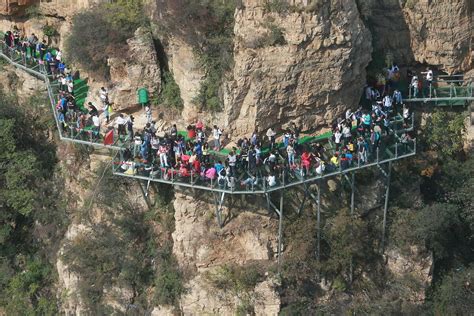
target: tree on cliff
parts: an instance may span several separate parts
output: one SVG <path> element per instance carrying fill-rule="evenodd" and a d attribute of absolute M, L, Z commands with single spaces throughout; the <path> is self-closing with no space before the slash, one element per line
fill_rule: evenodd
<path fill-rule="evenodd" d="M 48 232 L 40 228 L 49 225 L 56 228 L 62 224 L 63 217 L 59 215 L 59 193 L 53 176 L 56 162 L 55 148 L 45 137 L 46 126 L 20 110 L 22 106 L 18 105 L 13 98 L 8 98 L 0 92 L 0 305 L 9 315 L 43 314 L 48 316 L 56 313 L 55 297 L 51 290 L 53 281 L 52 266 L 48 261 L 46 244 L 59 230 Z"/>

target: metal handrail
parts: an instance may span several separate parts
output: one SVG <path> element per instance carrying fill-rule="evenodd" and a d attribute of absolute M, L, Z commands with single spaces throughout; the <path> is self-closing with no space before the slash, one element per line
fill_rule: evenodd
<path fill-rule="evenodd" d="M 112 168 L 114 175 L 128 177 L 136 179 L 170 184 L 176 186 L 180 186 L 200 189 L 208 191 L 218 192 L 232 194 L 257 194 L 268 193 L 288 188 L 305 183 L 310 183 L 325 178 L 348 173 L 357 170 L 366 168 L 412 156 L 416 154 L 416 138 L 413 142 L 413 151 L 402 155 L 398 155 L 398 146 L 396 142 L 396 153 L 395 157 L 384 159 L 380 159 L 378 149 L 377 152 L 377 158 L 375 162 L 365 164 L 361 166 L 359 161 L 357 166 L 345 169 L 339 168 L 339 170 L 306 178 L 301 178 L 301 181 L 292 182 L 288 182 L 283 178 L 282 184 L 270 187 L 267 186 L 265 176 L 258 179 L 262 181 L 262 189 L 257 189 L 252 185 L 252 190 L 237 190 L 235 182 L 230 188 L 226 183 L 222 189 L 218 185 L 214 187 L 212 181 L 210 187 L 194 183 L 191 178 L 191 183 L 181 182 L 174 177 L 177 170 L 171 169 L 171 180 L 167 180 L 163 178 L 163 172 L 161 171 L 161 179 L 150 176 L 144 176 L 136 174 L 130 175 L 116 171 L 120 168 Z M 50 80 L 43 67 L 39 67 L 40 71 L 34 70 L 13 60 L 0 50 L 0 56 L 16 67 L 30 74 L 43 80 L 47 88 L 48 96 L 55 121 L 60 140 L 80 144 L 96 147 L 113 149 L 121 152 L 125 149 L 120 146 L 106 145 L 89 141 L 74 139 L 63 135 L 59 122 L 55 106 L 55 100 Z M 115 155 L 112 165 L 115 163 Z M 125 163 L 122 160 L 119 164 Z"/>

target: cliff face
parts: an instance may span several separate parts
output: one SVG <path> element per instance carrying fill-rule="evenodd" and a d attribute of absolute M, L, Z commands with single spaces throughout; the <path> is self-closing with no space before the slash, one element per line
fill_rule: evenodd
<path fill-rule="evenodd" d="M 115 104 L 115 110 L 120 110 L 129 108 L 138 103 L 137 96 L 138 89 L 143 87 L 147 89 L 151 95 L 156 94 L 160 91 L 161 77 L 161 72 L 151 32 L 144 28 L 139 28 L 135 33 L 133 38 L 129 39 L 127 42 L 129 50 L 129 57 L 126 61 L 118 58 L 111 58 L 107 61 L 110 67 L 110 81 L 106 85 L 111 88 L 109 95 Z M 101 81 L 94 85 L 97 92 L 100 89 L 99 84 L 103 84 Z M 98 103 L 97 95 L 92 96 Z"/>
<path fill-rule="evenodd" d="M 5 0 L 0 3 L 0 15 L 15 15 L 20 13 L 28 6 L 38 1 L 35 0 Z"/>
<path fill-rule="evenodd" d="M 294 121 L 306 129 L 328 124 L 347 108 L 357 106 L 359 95 L 365 81 L 365 68 L 370 60 L 371 50 L 371 36 L 360 19 L 356 4 L 352 1 L 325 1 L 318 7 L 296 12 L 277 13 L 266 10 L 265 1 L 246 0 L 241 9 L 236 12 L 234 58 L 233 80 L 226 84 L 225 95 L 225 118 L 227 124 L 234 134 L 240 135 L 252 132 L 255 125 L 262 131 L 271 126 L 280 130 L 281 125 Z M 278 33 L 277 43 L 268 45 Z"/>
<path fill-rule="evenodd" d="M 183 315 L 216 314 L 228 315 L 234 314 L 243 301 L 243 297 L 250 297 L 250 304 L 254 306 L 255 314 L 260 315 L 277 315 L 279 310 L 280 302 L 276 289 L 275 281 L 270 277 L 256 284 L 254 288 L 244 292 L 237 292 L 224 287 L 216 288 L 209 279 L 208 275 L 214 273 L 224 266 L 244 266 L 250 263 L 269 264 L 274 258 L 277 247 L 277 222 L 266 216 L 259 215 L 252 212 L 243 212 L 238 214 L 231 214 L 229 209 L 224 208 L 224 216 L 230 219 L 221 230 L 215 222 L 213 205 L 199 200 L 194 197 L 187 195 L 177 194 L 174 202 L 175 216 L 175 230 L 172 235 L 173 239 L 173 251 L 181 268 L 188 272 L 191 276 L 186 284 L 187 292 L 180 300 Z M 227 197 L 225 205 L 233 204 L 236 212 L 235 204 L 239 201 L 232 201 L 231 197 Z M 237 209 L 248 209 L 248 207 L 240 207 Z"/>
<path fill-rule="evenodd" d="M 359 0 L 359 7 L 372 32 L 374 49 L 377 51 L 390 52 L 399 63 L 409 64 L 415 62 L 424 63 L 437 66 L 448 73 L 468 71 L 472 66 L 473 58 L 472 51 L 473 32 L 474 28 L 472 17 L 474 10 L 474 3 L 469 0 L 452 0 L 432 1 L 424 0 L 418 1 L 406 0 L 402 1 L 398 0 L 365 1 Z"/>
<path fill-rule="evenodd" d="M 425 0 L 423 1 L 407 1 L 404 8 L 404 13 L 411 35 L 411 45 L 416 61 L 432 65 L 437 65 L 442 69 L 450 73 L 458 71 L 465 71 L 472 67 L 473 58 L 472 53 L 472 47 L 474 24 L 473 26 L 472 16 L 474 12 L 474 3 L 470 0 L 456 0 L 432 1 Z"/>

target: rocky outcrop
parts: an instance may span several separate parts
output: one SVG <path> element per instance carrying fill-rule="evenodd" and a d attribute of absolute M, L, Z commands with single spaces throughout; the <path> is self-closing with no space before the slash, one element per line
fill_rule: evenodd
<path fill-rule="evenodd" d="M 359 13 L 354 1 L 343 0 L 321 1 L 319 7 L 312 5 L 305 10 L 289 11 L 284 13 L 270 12 L 266 9 L 265 1 L 253 0 L 246 0 L 235 16 L 235 35 L 233 80 L 226 84 L 224 102 L 225 106 L 223 118 L 233 134 L 238 135 L 248 134 L 257 126 L 261 132 L 271 126 L 279 130 L 292 120 L 307 130 L 328 125 L 347 108 L 357 106 L 361 89 L 365 82 L 365 69 L 371 57 L 371 36 L 359 17 Z"/>
<path fill-rule="evenodd" d="M 407 1 L 404 8 L 405 17 L 411 34 L 411 45 L 416 61 L 432 65 L 438 66 L 449 73 L 466 70 L 472 67 L 472 47 L 474 24 L 473 26 L 472 15 L 474 12 L 474 6 L 471 0 L 455 0 L 431 1 L 425 0 L 423 1 Z"/>
<path fill-rule="evenodd" d="M 138 103 L 137 90 L 143 87 L 149 91 L 150 95 L 157 94 L 160 90 L 161 76 L 161 72 L 151 32 L 145 28 L 140 28 L 135 31 L 134 37 L 127 41 L 129 51 L 127 59 L 119 58 L 111 58 L 107 61 L 110 67 L 110 80 L 109 84 L 111 88 L 109 93 L 110 99 L 115 103 L 114 110 L 120 110 L 128 108 Z"/>
<path fill-rule="evenodd" d="M 27 104 L 29 99 L 33 97 L 37 97 L 42 100 L 45 96 L 46 90 L 43 81 L 40 80 L 32 76 L 27 73 L 12 66 L 7 65 L 3 67 L 2 72 L 2 76 L 0 76 L 0 90 L 4 90 L 8 94 L 13 93 L 18 96 L 20 102 Z M 34 104 L 36 106 L 40 104 Z"/>
<path fill-rule="evenodd" d="M 0 15 L 15 15 L 23 12 L 25 8 L 34 3 L 38 1 L 35 0 L 5 0 L 0 3 Z"/>
<path fill-rule="evenodd" d="M 173 251 L 181 267 L 190 270 L 203 271 L 210 267 L 229 263 L 242 265 L 248 262 L 262 260 L 271 260 L 276 250 L 277 229 L 273 219 L 250 212 L 243 212 L 231 220 L 221 229 L 216 224 L 214 216 L 214 206 L 189 195 L 177 194 L 174 202 L 175 216 L 175 230 L 172 235 L 174 244 Z"/>
<path fill-rule="evenodd" d="M 65 294 L 61 298 L 61 304 L 62 302 L 61 310 L 67 315 L 80 315 L 85 312 L 85 308 L 79 295 L 78 294 L 78 290 L 80 275 L 70 271 L 69 267 L 64 263 L 61 257 L 63 253 L 63 249 L 61 248 L 58 253 L 58 259 L 56 263 L 56 267 L 58 274 L 58 285 L 61 290 L 60 292 Z M 89 232 L 90 230 L 87 226 L 80 224 L 73 224 L 69 226 L 65 236 L 65 241 L 70 241 L 82 234 Z"/>
<path fill-rule="evenodd" d="M 418 1 L 412 0 L 358 0 L 359 8 L 371 28 L 374 41 L 374 48 L 380 52 L 391 53 L 397 62 L 407 64 L 416 62 L 434 65 L 449 73 L 464 71 L 471 69 L 473 60 L 472 51 L 473 31 L 474 27 L 472 17 L 474 10 L 473 2 L 469 0 L 448 0 L 436 1 L 422 0 Z"/>
<path fill-rule="evenodd" d="M 161 71 L 151 32 L 145 28 L 138 28 L 133 37 L 127 41 L 129 51 L 126 58 L 110 58 L 108 61 L 110 69 L 110 81 L 106 82 L 90 79 L 89 101 L 98 102 L 98 90 L 102 86 L 107 86 L 110 91 L 109 96 L 115 104 L 114 110 L 126 109 L 137 104 L 137 89 L 143 87 L 147 88 L 151 95 L 160 92 Z M 49 40 L 51 46 L 63 49 L 67 37 L 70 32 L 73 15 L 84 9 L 89 8 L 96 4 L 107 2 L 104 0 L 56 0 L 45 3 L 41 3 L 38 8 L 40 16 L 26 20 L 4 19 L 0 20 L 0 30 L 12 29 L 14 25 L 26 34 L 34 33 L 41 39 Z M 46 24 L 57 30 L 58 35 L 49 39 L 44 36 L 43 28 Z M 83 78 L 88 74 L 82 73 Z"/>
<path fill-rule="evenodd" d="M 201 83 L 204 77 L 204 73 L 199 65 L 192 47 L 187 43 L 177 37 L 173 37 L 169 39 L 168 57 L 169 63 L 169 67 L 178 86 L 180 87 L 181 97 L 183 101 L 183 108 L 182 115 L 184 120 L 189 123 L 197 121 L 199 108 L 192 100 L 198 95 Z"/>
<path fill-rule="evenodd" d="M 212 205 L 188 195 L 177 194 L 174 202 L 175 216 L 175 230 L 172 235 L 173 239 L 173 252 L 176 257 L 181 268 L 194 275 L 186 284 L 187 292 L 180 300 L 180 307 L 184 315 L 215 314 L 227 315 L 235 313 L 237 309 L 242 303 L 242 298 L 236 293 L 213 287 L 205 275 L 224 265 L 243 265 L 255 262 L 265 263 L 273 260 L 277 244 L 276 221 L 254 213 L 244 212 L 238 214 L 230 214 L 230 209 L 225 209 L 225 215 L 231 218 L 221 230 L 215 222 Z M 280 303 L 273 281 L 269 279 L 257 285 L 249 295 L 253 298 L 251 303 L 254 307 L 257 315 L 277 315 Z"/>
<path fill-rule="evenodd" d="M 425 291 L 430 285 L 432 280 L 433 258 L 433 254 L 413 246 L 410 249 L 408 253 L 403 253 L 396 249 L 389 249 L 386 254 L 387 260 L 387 270 L 395 277 L 401 280 L 407 280 L 406 284 L 401 283 L 407 288 L 403 292 L 408 294 L 405 299 L 412 302 L 412 303 L 419 304 L 423 303 L 425 299 Z"/>
<path fill-rule="evenodd" d="M 243 302 L 241 296 L 231 291 L 225 291 L 221 289 L 217 289 L 208 283 L 205 277 L 199 275 L 188 283 L 188 291 L 181 299 L 180 304 L 182 315 L 201 315 L 205 314 L 220 315 L 235 315 L 238 309 L 251 306 L 256 316 L 277 316 L 280 310 L 280 299 L 275 289 L 276 285 L 274 281 L 270 279 L 257 284 L 251 293 L 246 293 L 246 297 Z"/>

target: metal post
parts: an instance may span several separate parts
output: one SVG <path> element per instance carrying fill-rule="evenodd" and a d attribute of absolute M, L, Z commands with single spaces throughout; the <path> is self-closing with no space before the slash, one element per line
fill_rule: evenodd
<path fill-rule="evenodd" d="M 351 217 L 354 213 L 355 203 L 354 204 L 355 194 L 355 174 L 353 171 L 351 174 Z"/>
<path fill-rule="evenodd" d="M 320 263 L 320 242 L 321 238 L 320 227 L 321 213 L 320 192 L 320 186 L 318 182 L 317 187 L 317 232 L 317 245 L 316 258 L 318 263 Z"/>
<path fill-rule="evenodd" d="M 297 211 L 297 214 L 300 215 L 303 208 L 306 200 L 307 198 L 308 192 L 308 190 L 305 183 L 304 188 L 304 195 L 300 205 Z"/>
<path fill-rule="evenodd" d="M 137 180 L 139 184 L 139 186 L 145 201 L 149 210 L 153 209 L 152 208 L 152 205 L 147 193 L 146 193 L 145 189 L 142 185 L 141 181 L 139 180 Z"/>
<path fill-rule="evenodd" d="M 218 193 L 215 194 L 216 213 L 216 217 L 219 227 L 221 228 L 223 227 L 222 216 L 221 217 L 222 212 L 222 208 L 224 200 L 225 194 L 225 192 L 222 192 L 220 197 L 220 201 L 218 198 Z"/>
<path fill-rule="evenodd" d="M 355 195 L 354 197 L 355 185 L 355 174 L 353 171 L 351 174 L 351 203 L 350 208 L 351 222 L 353 219 L 355 205 L 354 201 Z M 350 274 L 349 276 L 350 280 L 351 285 L 352 284 L 353 278 L 353 259 L 351 255 L 350 262 Z"/>
<path fill-rule="evenodd" d="M 387 177 L 386 186 L 385 200 L 384 207 L 383 218 L 382 237 L 381 245 L 382 253 L 384 253 L 385 241 L 385 233 L 386 229 L 387 213 L 389 197 L 390 182 L 391 174 L 391 160 L 388 164 L 388 168 L 389 168 Z"/>
<path fill-rule="evenodd" d="M 283 192 L 284 191 L 280 190 L 280 203 L 279 218 L 279 222 L 278 241 L 278 271 L 280 272 L 281 267 L 281 263 L 282 241 L 282 236 L 283 216 Z"/>

